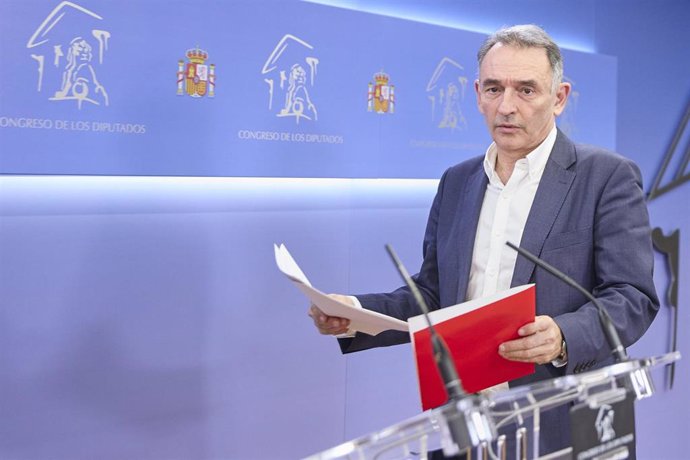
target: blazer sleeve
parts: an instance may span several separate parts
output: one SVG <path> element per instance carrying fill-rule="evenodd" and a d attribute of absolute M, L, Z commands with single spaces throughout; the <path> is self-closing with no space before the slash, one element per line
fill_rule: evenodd
<path fill-rule="evenodd" d="M 629 346 L 641 337 L 654 319 L 659 307 L 659 303 L 653 281 L 653 252 L 648 214 L 642 188 L 640 171 L 634 163 L 626 159 L 621 159 L 606 181 L 596 204 L 593 225 L 593 259 L 592 292 L 611 316 L 624 346 Z M 611 362 L 611 350 L 600 324 L 596 307 L 590 301 L 571 312 L 561 314 L 554 318 L 562 331 L 568 345 L 568 361 L 566 372 L 575 373 L 602 366 Z"/>
<path fill-rule="evenodd" d="M 434 310 L 439 308 L 439 279 L 437 257 L 437 234 L 439 215 L 443 199 L 443 193 L 448 175 L 446 170 L 440 181 L 428 218 L 423 245 L 423 261 L 419 272 L 412 277 L 430 309 Z M 421 309 L 417 306 L 412 294 L 407 286 L 403 286 L 389 293 L 366 294 L 356 296 L 364 308 L 403 320 L 421 314 Z M 410 342 L 408 332 L 394 331 L 385 331 L 375 336 L 372 336 L 358 332 L 354 337 L 350 338 L 339 339 L 339 344 L 343 353 L 359 351 L 375 347 L 388 346 Z"/>

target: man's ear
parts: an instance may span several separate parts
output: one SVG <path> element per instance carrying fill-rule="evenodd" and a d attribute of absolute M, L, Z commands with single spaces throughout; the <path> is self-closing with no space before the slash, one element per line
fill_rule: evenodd
<path fill-rule="evenodd" d="M 556 101 L 554 107 L 554 115 L 559 116 L 564 110 L 566 106 L 568 97 L 572 89 L 571 84 L 566 82 L 560 83 L 556 93 Z"/>
<path fill-rule="evenodd" d="M 478 109 L 481 114 L 484 114 L 481 103 L 481 101 L 480 84 L 478 79 L 474 81 L 474 87 L 476 95 Z"/>

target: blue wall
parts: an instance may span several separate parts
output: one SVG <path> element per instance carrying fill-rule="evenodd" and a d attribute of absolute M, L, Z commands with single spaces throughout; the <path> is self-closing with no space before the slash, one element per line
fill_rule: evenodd
<path fill-rule="evenodd" d="M 400 282 L 382 247 L 390 242 L 410 268 L 421 260 L 421 238 L 436 181 L 423 180 L 286 179 L 62 176 L 1 176 L 0 189 L 0 458 L 32 459 L 297 458 L 415 415 L 419 408 L 413 360 L 408 345 L 342 357 L 332 339 L 319 336 L 312 328 L 302 296 L 275 270 L 271 244 L 284 241 L 313 283 L 326 292 L 368 292 L 395 288 Z M 400 2 L 356 2 L 357 8 L 395 8 L 394 14 L 486 32 L 508 23 L 535 22 L 544 26 L 563 45 L 611 56 L 617 60 L 616 148 L 642 166 L 646 186 L 650 185 L 690 99 L 690 61 L 686 59 L 690 5 L 683 1 L 613 1 L 607 2 L 497 1 L 488 9 L 485 2 L 452 1 Z M 686 358 L 677 365 L 674 390 L 668 391 L 666 377 L 657 371 L 657 395 L 637 404 L 638 458 L 686 459 L 690 441 L 690 372 L 687 365 L 690 286 L 687 267 L 690 257 L 688 183 L 649 203 L 652 223 L 667 232 L 681 228 L 681 262 L 679 348 Z M 629 351 L 633 357 L 660 355 L 668 350 L 671 311 L 664 305 L 647 335 Z M 660 295 L 669 279 L 661 256 L 655 274 Z M 0 17 L 1 34 L 13 27 L 11 16 Z M 0 87 L 0 109 L 5 105 L 8 87 Z M 6 158 L 6 144 L 0 144 L 0 160 Z M 22 3 L 2 1 L 15 9 Z"/>

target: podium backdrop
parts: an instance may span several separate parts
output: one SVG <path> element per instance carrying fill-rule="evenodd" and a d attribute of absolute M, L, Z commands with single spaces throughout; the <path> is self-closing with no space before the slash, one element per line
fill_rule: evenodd
<path fill-rule="evenodd" d="M 304 2 L 256 1 L 117 1 L 56 2 L 52 0 L 24 2 L 3 0 L 1 12 L 8 24 L 4 27 L 0 52 L 7 65 L 0 67 L 3 95 L 0 111 L 0 143 L 5 146 L 0 173 L 289 177 L 347 177 L 438 178 L 449 165 L 483 152 L 489 139 L 477 108 L 473 85 L 476 74 L 476 51 L 487 35 Z M 617 66 L 615 56 L 565 50 L 566 78 L 574 84 L 573 96 L 561 124 L 572 136 L 611 148 L 615 147 Z"/>

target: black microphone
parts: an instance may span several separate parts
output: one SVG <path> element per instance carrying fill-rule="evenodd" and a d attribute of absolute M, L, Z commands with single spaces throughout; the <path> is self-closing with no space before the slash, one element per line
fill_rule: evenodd
<path fill-rule="evenodd" d="M 448 394 L 451 400 L 459 400 L 466 396 L 460 379 L 446 343 L 435 329 L 429 318 L 429 309 L 425 301 L 414 282 L 391 246 L 387 243 L 385 247 L 393 261 L 398 271 L 410 289 L 416 302 L 422 311 L 429 327 L 430 332 L 435 363 L 439 371 Z"/>
<path fill-rule="evenodd" d="M 386 244 L 385 246 L 397 269 L 411 291 L 416 302 L 422 311 L 430 330 L 434 360 L 439 371 L 449 397 L 450 404 L 446 404 L 442 410 L 446 420 L 451 439 L 457 448 L 457 451 L 443 451 L 448 455 L 454 455 L 462 450 L 467 449 L 474 445 L 473 436 L 477 437 L 466 417 L 465 410 L 459 407 L 467 402 L 464 400 L 467 396 L 463 388 L 449 350 L 445 342 L 435 329 L 429 318 L 429 308 L 414 282 L 390 245 Z"/>
<path fill-rule="evenodd" d="M 549 273 L 577 290 L 593 303 L 597 309 L 601 325 L 607 340 L 612 350 L 612 352 L 617 362 L 622 362 L 628 359 L 627 353 L 614 326 L 611 318 L 607 311 L 593 295 L 574 280 L 554 267 L 539 258 L 528 251 L 513 244 L 507 241 L 506 244 L 517 252 Z"/>

